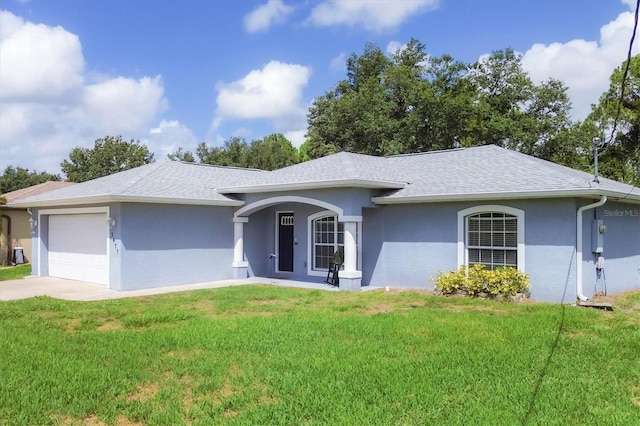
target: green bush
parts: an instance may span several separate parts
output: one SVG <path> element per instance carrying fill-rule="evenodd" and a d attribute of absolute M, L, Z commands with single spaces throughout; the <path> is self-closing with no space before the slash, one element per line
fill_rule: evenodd
<path fill-rule="evenodd" d="M 485 265 L 477 264 L 469 268 L 462 266 L 457 271 L 453 271 L 446 273 L 439 271 L 436 277 L 431 279 L 435 284 L 435 289 L 443 294 L 451 294 L 462 291 L 474 296 L 480 293 L 486 293 L 492 296 L 501 296 L 505 297 L 514 296 L 518 293 L 528 293 L 530 288 L 530 284 L 528 275 L 514 268 L 508 267 L 491 270 L 487 270 Z"/>
<path fill-rule="evenodd" d="M 448 273 L 444 273 L 439 270 L 436 278 L 431 278 L 432 281 L 435 282 L 436 289 L 440 291 L 445 294 L 450 294 L 456 292 L 456 291 L 466 287 L 467 275 L 466 267 L 462 266 L 458 271 L 452 271 Z"/>

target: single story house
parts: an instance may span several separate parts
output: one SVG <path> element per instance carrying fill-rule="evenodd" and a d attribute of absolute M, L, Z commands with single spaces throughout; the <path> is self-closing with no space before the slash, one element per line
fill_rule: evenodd
<path fill-rule="evenodd" d="M 0 205 L 0 265 L 12 264 L 14 254 L 14 248 L 21 248 L 24 262 L 29 262 L 32 257 L 31 219 L 31 215 L 26 208 L 17 208 L 6 205 Z M 53 181 L 50 181 L 2 194 L 8 204 L 14 203 L 20 200 L 40 194 L 69 186 L 75 184 L 70 182 Z"/>
<path fill-rule="evenodd" d="M 165 161 L 158 162 L 19 201 L 14 206 L 32 209 L 34 252 L 32 256 L 33 274 L 87 281 L 122 290 L 271 275 L 297 280 L 323 282 L 335 252 L 342 249 L 344 258 L 338 281 L 341 289 L 357 290 L 364 286 L 433 289 L 430 276 L 481 262 L 489 267 L 512 266 L 530 274 L 532 299 L 573 302 L 576 297 L 585 300 L 605 287 L 611 293 L 640 288 L 640 189 L 495 146 L 484 146 L 417 154 L 379 157 L 343 152 L 273 171 L 266 171 Z"/>

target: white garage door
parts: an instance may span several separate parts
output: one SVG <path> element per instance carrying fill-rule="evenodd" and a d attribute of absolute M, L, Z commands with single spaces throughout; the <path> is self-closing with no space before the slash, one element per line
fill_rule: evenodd
<path fill-rule="evenodd" d="M 49 276 L 108 285 L 108 262 L 107 249 L 108 227 L 105 214 L 70 214 L 66 215 L 49 215 L 49 233 L 48 266 Z"/>

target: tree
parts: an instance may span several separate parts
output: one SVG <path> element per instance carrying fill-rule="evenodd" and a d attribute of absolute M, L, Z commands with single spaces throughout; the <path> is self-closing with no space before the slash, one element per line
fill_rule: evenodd
<path fill-rule="evenodd" d="M 315 99 L 308 115 L 309 130 L 308 134 L 312 147 L 307 151 L 311 154 L 315 152 L 322 153 L 346 150 L 370 154 L 383 154 L 392 149 L 389 145 L 392 138 L 392 132 L 390 128 L 391 105 L 385 92 L 385 80 L 386 70 L 392 63 L 378 47 L 368 42 L 361 57 L 353 53 L 347 61 L 347 78 L 339 82 L 334 89 Z"/>
<path fill-rule="evenodd" d="M 40 173 L 20 167 L 7 166 L 0 178 L 0 194 L 2 194 L 18 190 L 49 181 L 60 181 L 61 179 L 59 175 L 55 175 L 45 172 Z"/>
<path fill-rule="evenodd" d="M 272 134 L 261 140 L 253 141 L 250 147 L 248 158 L 248 166 L 254 168 L 265 170 L 274 170 L 298 163 L 298 152 L 288 139 L 281 134 Z"/>
<path fill-rule="evenodd" d="M 522 67 L 521 56 L 510 49 L 494 51 L 490 56 L 479 61 L 471 66 L 467 77 L 474 88 L 475 96 L 473 103 L 473 111 L 467 125 L 463 143 L 467 146 L 493 144 L 532 155 L 544 152 L 543 146 L 558 132 L 571 125 L 568 114 L 571 106 L 565 85 L 560 81 L 551 79 L 538 85 L 534 84 Z"/>
<path fill-rule="evenodd" d="M 248 167 L 248 162 L 249 144 L 242 138 L 236 136 L 224 142 L 223 147 L 209 147 L 205 142 L 201 142 L 195 150 L 201 164 L 209 164 L 238 167 Z"/>
<path fill-rule="evenodd" d="M 521 66 L 521 56 L 510 49 L 495 52 L 488 57 L 471 65 L 457 61 L 449 55 L 431 59 L 422 44 L 413 38 L 406 46 L 388 57 L 375 45 L 368 43 L 362 55 L 352 54 L 347 63 L 347 77 L 337 83 L 334 89 L 315 99 L 308 115 L 309 131 L 303 152 L 311 158 L 342 150 L 377 155 L 385 155 L 426 151 L 451 148 L 460 145 L 468 146 L 495 144 L 534 155 L 546 152 L 542 147 L 558 133 L 571 125 L 568 115 L 570 105 L 566 87 L 555 79 L 535 85 Z"/>
<path fill-rule="evenodd" d="M 243 138 L 235 137 L 225 141 L 222 147 L 209 147 L 206 142 L 201 142 L 196 148 L 196 154 L 199 163 L 267 170 L 272 170 L 294 164 L 298 162 L 298 150 L 281 134 L 272 134 L 262 139 L 253 141 L 249 145 Z M 180 148 L 175 152 L 168 155 L 168 159 L 195 162 L 192 152 Z"/>
<path fill-rule="evenodd" d="M 83 182 L 154 162 L 154 155 L 138 140 L 124 141 L 121 136 L 108 136 L 95 140 L 94 147 L 90 149 L 77 147 L 72 150 L 69 155 L 69 160 L 64 160 L 61 164 L 62 171 L 66 174 L 68 182 Z"/>
<path fill-rule="evenodd" d="M 610 88 L 601 96 L 598 105 L 593 105 L 591 114 L 586 121 L 591 122 L 596 130 L 590 136 L 599 137 L 602 141 L 599 172 L 604 176 L 640 187 L 640 55 L 636 55 L 630 60 L 624 90 L 624 96 L 622 92 L 622 80 L 627 61 L 615 69 L 610 78 Z"/>
<path fill-rule="evenodd" d="M 192 152 L 188 151 L 183 151 L 183 147 L 179 147 L 177 151 L 173 153 L 169 154 L 167 154 L 167 158 L 172 161 L 180 161 L 193 163 L 195 162 L 195 158 Z"/>

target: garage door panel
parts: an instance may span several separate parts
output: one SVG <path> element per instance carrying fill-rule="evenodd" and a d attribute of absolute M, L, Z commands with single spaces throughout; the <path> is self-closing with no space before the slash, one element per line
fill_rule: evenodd
<path fill-rule="evenodd" d="M 49 248 L 48 252 L 49 276 L 84 281 L 106 285 L 108 281 L 108 265 L 107 248 L 108 228 L 105 214 L 71 214 L 67 215 L 50 215 L 49 220 Z"/>

